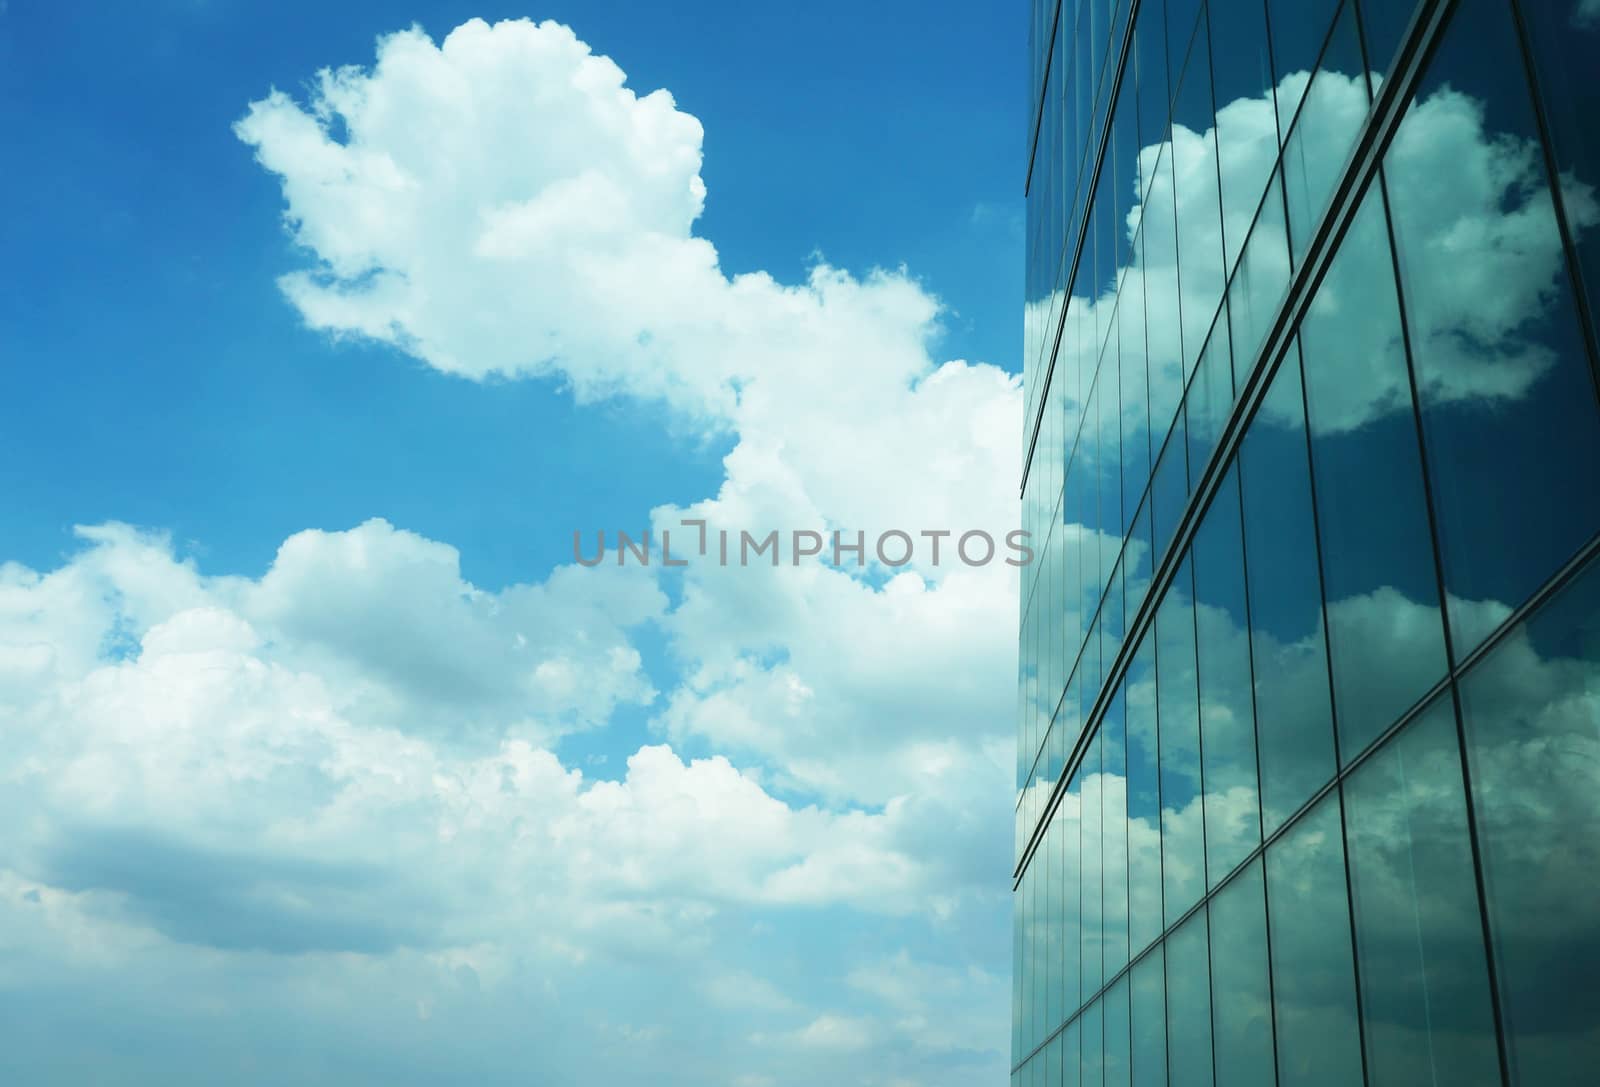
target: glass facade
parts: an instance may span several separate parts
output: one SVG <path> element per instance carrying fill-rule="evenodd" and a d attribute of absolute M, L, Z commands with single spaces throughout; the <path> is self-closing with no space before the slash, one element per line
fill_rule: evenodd
<path fill-rule="evenodd" d="M 1578 0 L 1032 0 L 1030 45 L 1023 515 L 1037 559 L 1022 571 L 1015 880 L 1013 1086 L 1555 1084 L 1592 1082 L 1600 1060 L 1600 448 L 1600 80 L 1600 3 Z"/>

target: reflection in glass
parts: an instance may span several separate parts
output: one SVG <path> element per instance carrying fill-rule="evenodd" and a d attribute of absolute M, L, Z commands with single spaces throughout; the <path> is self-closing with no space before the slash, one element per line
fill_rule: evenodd
<path fill-rule="evenodd" d="M 1145 260 L 1144 283 L 1146 298 L 1146 344 L 1153 451 L 1165 436 L 1174 419 L 1183 395 L 1184 373 L 1180 325 L 1175 316 L 1179 313 L 1176 226 L 1172 168 L 1173 156 L 1169 143 L 1157 147 L 1157 161 L 1150 164 L 1151 178 L 1141 221 Z"/>
<path fill-rule="evenodd" d="M 1271 834 L 1333 774 L 1334 762 L 1333 734 L 1301 392 L 1297 351 L 1292 345 L 1242 442 L 1239 455 L 1256 706 L 1264 834 Z"/>
<path fill-rule="evenodd" d="M 1231 1087 L 1274 1087 L 1275 1077 L 1264 889 L 1261 864 L 1258 859 L 1220 891 L 1209 904 L 1215 1062 L 1221 1079 Z"/>
<path fill-rule="evenodd" d="M 1158 610 L 1156 619 L 1159 726 L 1159 744 L 1165 920 L 1170 925 L 1198 900 L 1204 889 L 1204 844 L 1200 787 L 1199 733 L 1195 662 L 1195 634 L 1190 562 L 1185 559 Z"/>
<path fill-rule="evenodd" d="M 1600 1063 L 1600 911 L 1596 911 L 1595 878 L 1600 869 L 1600 565 L 1592 565 L 1503 641 L 1461 681 L 1461 704 L 1503 1021 L 1514 1082 L 1527 1085 L 1589 1082 Z"/>
<path fill-rule="evenodd" d="M 1154 633 L 1147 633 L 1132 659 L 1126 681 L 1127 731 L 1128 889 L 1131 951 L 1136 955 L 1160 935 L 1163 928 L 1156 688 L 1153 660 Z"/>
<path fill-rule="evenodd" d="M 1105 1087 L 1131 1087 L 1129 978 L 1125 973 L 1109 991 L 1104 999 Z"/>
<path fill-rule="evenodd" d="M 1068 788 L 1054 818 L 1061 826 L 1057 847 L 1063 875 L 1063 937 L 1061 941 L 1058 977 L 1063 992 L 1059 1003 L 1064 1015 L 1071 1015 L 1080 1005 L 1085 994 L 1081 987 L 1081 944 L 1078 936 L 1082 922 L 1082 903 L 1079 889 L 1083 882 L 1080 847 L 1081 833 L 1082 767 L 1070 777 Z"/>
<path fill-rule="evenodd" d="M 1138 505 L 1150 474 L 1150 434 L 1145 342 L 1144 278 L 1142 268 L 1136 263 L 1127 273 L 1127 284 L 1118 306 L 1118 331 L 1121 404 L 1121 503 L 1125 521 L 1122 527 L 1126 530 Z"/>
<path fill-rule="evenodd" d="M 1369 1082 L 1374 1087 L 1403 1087 L 1413 1084 L 1489 1085 L 1499 1083 L 1498 1057 L 1452 700 L 1446 693 L 1360 767 L 1345 782 L 1346 822 Z"/>
<path fill-rule="evenodd" d="M 1270 189 L 1265 199 L 1230 287 L 1228 303 L 1233 346 L 1235 386 L 1241 386 L 1263 344 L 1285 292 L 1290 272 L 1280 175 L 1274 174 Z"/>
<path fill-rule="evenodd" d="M 1352 4 L 1346 3 L 1327 42 L 1320 65 L 1306 92 L 1284 149 L 1282 166 L 1293 255 L 1298 263 L 1325 208 L 1369 107 L 1368 88 Z"/>
<path fill-rule="evenodd" d="M 1194 568 L 1206 851 L 1209 882 L 1213 886 L 1234 869 L 1261 840 L 1252 681 L 1237 476 L 1230 470 L 1197 531 L 1191 554 Z"/>
<path fill-rule="evenodd" d="M 1178 274 L 1181 287 L 1181 327 L 1185 381 L 1192 373 L 1216 311 L 1225 278 L 1221 231 L 1221 215 L 1215 145 L 1211 135 L 1214 123 L 1207 21 L 1200 17 L 1174 98 L 1171 141 L 1178 226 Z"/>
<path fill-rule="evenodd" d="M 1375 187 L 1367 193 L 1301 325 L 1301 349 L 1321 547 L 1328 639 L 1341 758 L 1347 763 L 1427 691 L 1448 667 L 1414 411 L 1381 192 Z"/>
<path fill-rule="evenodd" d="M 1061 1036 L 1060 1063 L 1063 1087 L 1082 1087 L 1082 1080 L 1080 1072 L 1082 1047 L 1081 1021 L 1075 1020 L 1066 1027 Z"/>
<path fill-rule="evenodd" d="M 1265 8 L 1260 2 L 1220 2 L 1209 5 L 1216 121 L 1215 137 L 1221 185 L 1226 268 L 1233 268 L 1274 164 L 1278 143 L 1273 111 L 1273 81 L 1268 53 Z"/>
<path fill-rule="evenodd" d="M 1101 761 L 1103 736 L 1101 732 L 1089 745 L 1081 766 L 1083 784 L 1081 824 L 1081 944 L 1082 994 L 1087 997 L 1099 989 L 1103 981 L 1102 846 L 1102 788 Z"/>
<path fill-rule="evenodd" d="M 1103 1001 L 1097 1000 L 1083 1011 L 1080 1021 L 1081 1027 L 1081 1081 L 1084 1087 L 1103 1087 L 1105 1076 L 1105 1062 Z"/>
<path fill-rule="evenodd" d="M 1272 57 L 1277 88 L 1276 101 L 1280 136 L 1289 132 L 1291 123 L 1313 73 L 1334 16 L 1339 7 L 1339 0 L 1267 0 Z"/>
<path fill-rule="evenodd" d="M 1213 1081 L 1209 955 L 1206 910 L 1197 912 L 1171 933 L 1166 942 L 1168 1034 L 1173 1058 L 1169 1065 L 1170 1087 L 1211 1087 Z"/>
<path fill-rule="evenodd" d="M 1595 57 L 1600 54 L 1600 10 L 1592 0 L 1547 0 L 1520 6 L 1527 28 L 1569 229 L 1576 249 L 1591 312 L 1600 311 L 1600 232 L 1596 228 L 1595 186 L 1600 183 L 1600 132 L 1593 119 L 1600 114 L 1600 81 L 1595 80 Z"/>
<path fill-rule="evenodd" d="M 1232 366 L 1227 312 L 1225 306 L 1218 314 L 1210 337 L 1203 351 L 1185 400 L 1185 407 L 1192 485 L 1197 483 L 1220 439 L 1233 403 Z"/>
<path fill-rule="evenodd" d="M 1271 966 L 1277 1034 L 1278 1079 L 1282 1087 L 1344 1087 L 1362 1082 L 1362 1055 L 1357 1016 L 1344 855 L 1340 821 L 1339 794 L 1331 792 L 1266 851 Z"/>
<path fill-rule="evenodd" d="M 1133 1087 L 1167 1087 L 1167 1063 L 1164 952 L 1163 945 L 1158 945 L 1130 971 L 1130 1003 L 1133 1046 L 1132 1063 Z"/>
<path fill-rule="evenodd" d="M 1458 9 L 1384 160 L 1421 407 L 1455 651 L 1463 656 L 1600 527 L 1600 414 L 1573 303 L 1571 286 L 1509 11 L 1503 4 L 1466 4 Z M 1590 222 L 1600 219 L 1600 208 L 1590 202 Z"/>
<path fill-rule="evenodd" d="M 1159 564 L 1171 543 L 1188 498 L 1189 484 L 1187 469 L 1184 416 L 1180 413 L 1175 420 L 1171 433 L 1159 457 L 1151 486 L 1155 548 L 1155 562 Z"/>
<path fill-rule="evenodd" d="M 1128 826 L 1127 822 L 1125 704 L 1123 688 L 1118 686 L 1100 727 L 1100 741 L 1102 748 L 1102 907 L 1104 976 L 1110 977 L 1127 965 L 1129 957 L 1128 899 Z"/>

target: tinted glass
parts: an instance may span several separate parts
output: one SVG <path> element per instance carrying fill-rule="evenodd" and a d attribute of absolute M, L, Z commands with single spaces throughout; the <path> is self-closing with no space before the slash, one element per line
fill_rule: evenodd
<path fill-rule="evenodd" d="M 1129 954 L 1128 899 L 1128 845 L 1125 712 L 1124 690 L 1119 687 L 1108 708 L 1100 728 L 1102 751 L 1102 904 L 1104 973 L 1108 978 L 1127 965 Z"/>
<path fill-rule="evenodd" d="M 1125 974 L 1108 992 L 1104 999 L 1105 1087 L 1131 1087 L 1131 1083 L 1129 979 Z"/>
<path fill-rule="evenodd" d="M 1135 653 L 1126 680 L 1127 729 L 1128 885 L 1131 948 L 1135 955 L 1163 932 L 1161 852 L 1156 690 L 1153 654 L 1154 636 L 1150 633 Z"/>
<path fill-rule="evenodd" d="M 1501 4 L 1461 4 L 1385 159 L 1444 566 L 1454 647 L 1459 656 L 1472 648 L 1600 526 L 1600 422 L 1593 379 L 1576 321 L 1571 286 L 1508 8 Z"/>
<path fill-rule="evenodd" d="M 1122 510 L 1130 521 L 1138 506 L 1150 474 L 1150 430 L 1145 345 L 1144 280 L 1142 268 L 1135 265 L 1127 274 L 1118 308 L 1119 371 L 1121 392 Z"/>
<path fill-rule="evenodd" d="M 1489 983 L 1472 857 L 1453 703 L 1446 694 L 1356 770 L 1345 784 L 1347 834 L 1369 1079 L 1372 1087 L 1423 1083 L 1496 1085 L 1500 1078 Z"/>
<path fill-rule="evenodd" d="M 1252 681 L 1238 487 L 1235 475 L 1230 471 L 1197 531 L 1191 556 L 1194 570 L 1207 869 L 1212 886 L 1233 870 L 1261 840 Z"/>
<path fill-rule="evenodd" d="M 1158 945 L 1129 972 L 1132 1041 L 1132 1077 L 1134 1087 L 1167 1087 L 1167 1063 L 1164 959 L 1163 946 Z"/>
<path fill-rule="evenodd" d="M 1327 630 L 1341 755 L 1347 762 L 1425 693 L 1446 670 L 1445 644 L 1412 394 L 1381 192 L 1375 187 L 1368 192 L 1301 325 L 1301 345 L 1326 603 Z"/>
<path fill-rule="evenodd" d="M 1595 873 L 1600 871 L 1600 566 L 1592 566 L 1518 629 L 1514 629 L 1461 683 L 1462 708 L 1503 1020 L 1515 1083 L 1528 1084 L 1587 1082 L 1600 1064 L 1600 990 L 1594 980 L 1600 968 L 1600 910 L 1596 910 Z"/>
<path fill-rule="evenodd" d="M 1318 70 L 1306 91 L 1283 152 L 1283 173 L 1293 251 L 1297 263 L 1325 209 L 1369 106 L 1368 89 L 1352 5 L 1345 4 L 1328 41 Z"/>
<path fill-rule="evenodd" d="M 1209 1087 L 1213 1082 L 1211 1051 L 1211 1012 L 1208 939 L 1206 912 L 1202 909 L 1171 933 L 1166 942 L 1168 1035 L 1173 1059 L 1169 1065 L 1169 1081 L 1172 1087 Z"/>
<path fill-rule="evenodd" d="M 1159 457 L 1151 488 L 1156 563 L 1159 563 L 1170 545 L 1187 501 L 1188 492 L 1187 447 L 1183 414 L 1175 420 L 1172 431 Z"/>
<path fill-rule="evenodd" d="M 1144 244 L 1148 375 L 1152 434 L 1158 444 L 1170 428 L 1183 394 L 1184 376 L 1179 308 L 1179 291 L 1172 166 L 1173 156 L 1170 144 L 1162 144 L 1158 156 L 1146 149 L 1146 158 L 1157 158 L 1151 167 L 1151 178 L 1141 221 Z"/>
<path fill-rule="evenodd" d="M 1267 884 L 1279 1083 L 1287 1087 L 1341 1087 L 1362 1082 L 1362 1053 L 1358 1026 L 1344 855 L 1338 793 L 1328 795 L 1267 850 Z"/>
<path fill-rule="evenodd" d="M 1082 1048 L 1081 1023 L 1075 1019 L 1063 1031 L 1061 1037 L 1060 1061 L 1063 1087 L 1081 1087 L 1081 1054 Z"/>
<path fill-rule="evenodd" d="M 1069 780 L 1068 790 L 1054 817 L 1061 826 L 1057 846 L 1063 878 L 1063 927 L 1057 976 L 1062 990 L 1060 1005 L 1065 1015 L 1071 1015 L 1080 1005 L 1084 994 L 1081 987 L 1081 944 L 1079 934 L 1082 922 L 1082 906 L 1080 888 L 1083 881 L 1081 850 L 1082 767 Z"/>
<path fill-rule="evenodd" d="M 1215 138 L 1220 173 L 1226 266 L 1232 268 L 1238 257 L 1274 163 L 1278 147 L 1264 5 L 1259 2 L 1230 2 L 1209 4 L 1214 98 L 1216 107 Z"/>
<path fill-rule="evenodd" d="M 1220 201 L 1214 137 L 1210 62 L 1205 19 L 1200 19 L 1174 100 L 1171 145 L 1176 194 L 1182 338 L 1185 377 L 1193 370 L 1221 297 L 1224 278 Z"/>
<path fill-rule="evenodd" d="M 1215 1064 L 1221 1081 L 1233 1087 L 1271 1087 L 1275 1082 L 1271 997 L 1267 943 L 1264 886 L 1261 864 L 1258 859 L 1220 891 L 1209 904 Z"/>
<path fill-rule="evenodd" d="M 1274 175 L 1270 189 L 1263 203 L 1230 288 L 1228 305 L 1233 343 L 1235 386 L 1240 387 L 1253 366 L 1284 294 L 1290 272 L 1280 177 Z"/>
<path fill-rule="evenodd" d="M 1192 484 L 1198 481 L 1219 441 L 1233 403 L 1232 368 L 1226 308 L 1218 312 L 1216 323 L 1198 364 L 1187 394 L 1185 408 Z"/>
<path fill-rule="evenodd" d="M 1296 111 L 1308 85 L 1339 5 L 1339 0 L 1267 0 L 1270 28 L 1270 41 L 1276 85 L 1276 103 L 1280 134 L 1287 134 Z"/>
<path fill-rule="evenodd" d="M 1296 349 L 1291 348 L 1242 442 L 1239 456 L 1254 674 L 1264 833 L 1272 833 L 1331 776 L 1334 768 L 1333 733 L 1300 380 Z"/>
<path fill-rule="evenodd" d="M 1521 5 L 1527 25 L 1541 97 L 1552 144 L 1570 232 L 1577 249 L 1590 310 L 1600 309 L 1600 244 L 1594 228 L 1600 217 L 1593 195 L 1600 180 L 1600 133 L 1593 120 L 1600 115 L 1600 80 L 1595 79 L 1595 57 L 1600 54 L 1600 10 L 1592 0 L 1545 0 Z"/>
<path fill-rule="evenodd" d="M 1102 877 L 1102 787 L 1101 760 L 1103 732 L 1089 746 L 1082 763 L 1081 856 L 1081 947 L 1082 991 L 1085 999 L 1099 989 L 1103 980 Z"/>
<path fill-rule="evenodd" d="M 1086 1087 L 1103 1087 L 1105 1076 L 1105 1054 L 1103 1032 L 1103 1003 L 1097 1000 L 1083 1011 L 1080 1021 L 1081 1057 L 1081 1083 Z"/>
<path fill-rule="evenodd" d="M 1205 886 L 1203 821 L 1201 795 L 1194 615 L 1189 562 L 1185 560 L 1160 606 L 1156 619 L 1164 902 L 1166 923 L 1170 925 L 1198 900 Z"/>

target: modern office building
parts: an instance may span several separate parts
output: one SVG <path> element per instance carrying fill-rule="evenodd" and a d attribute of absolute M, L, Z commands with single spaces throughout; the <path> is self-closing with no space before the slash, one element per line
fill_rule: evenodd
<path fill-rule="evenodd" d="M 1023 572 L 1015 905 L 1014 1087 L 1572 1084 L 1600 1082 L 1600 273 L 1600 0 L 1032 0 L 1023 513 L 1040 558 Z"/>

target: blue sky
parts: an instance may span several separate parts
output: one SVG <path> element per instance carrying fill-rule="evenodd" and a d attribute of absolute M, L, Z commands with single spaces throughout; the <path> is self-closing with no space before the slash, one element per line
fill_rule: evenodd
<path fill-rule="evenodd" d="M 274 85 L 294 93 L 324 67 L 369 60 L 375 36 L 415 24 L 437 38 L 470 17 L 558 19 L 619 64 L 640 93 L 663 86 L 705 126 L 706 211 L 696 231 L 714 240 L 729 272 L 764 269 L 785 280 L 799 279 L 817 252 L 851 272 L 903 264 L 948 306 L 937 354 L 1018 369 L 1023 96 L 1016 66 L 1021 19 L 902 4 L 682 11 L 625 4 L 471 5 L 169 3 L 151 7 L 13 4 L 0 25 L 0 113 L 23 168 L 5 171 L 0 192 L 15 211 L 0 228 L 10 260 L 0 319 L 15 357 L 51 361 L 25 370 L 26 394 L 5 397 L 1 459 L 8 493 L 23 497 L 0 514 L 11 557 L 39 564 L 61 556 L 70 524 L 113 518 L 167 527 L 228 572 L 259 569 L 285 534 L 310 525 L 334 528 L 377 514 L 463 544 L 465 568 L 483 585 L 509 584 L 562 559 L 569 545 L 550 517 L 563 529 L 577 516 L 624 524 L 664 497 L 688 501 L 717 480 L 722 445 L 673 442 L 647 405 L 615 404 L 584 411 L 543 385 L 482 387 L 447 380 L 378 351 L 308 332 L 271 283 L 298 260 L 282 227 L 279 188 L 230 132 L 246 104 Z M 551 457 L 581 441 L 631 449 L 630 472 L 600 458 Z M 493 508 L 458 484 L 464 474 L 479 478 Z"/>
<path fill-rule="evenodd" d="M 775 6 L 240 4 L 46 4 L 0 4 L 0 117 L 11 151 L 0 177 L 0 346 L 8 379 L 0 426 L 0 803 L 27 823 L 0 854 L 0 1070 L 31 1083 L 574 1082 L 625 1077 L 665 1083 L 952 1083 L 1004 1074 L 1010 982 L 1006 872 L 1015 691 L 1015 572 L 917 560 L 904 569 L 581 569 L 570 564 L 573 529 L 666 529 L 695 514 L 735 529 L 1008 529 L 1016 519 L 1024 26 L 1022 12 L 920 4 Z M 401 31 L 390 68 L 375 67 L 379 38 Z M 348 65 L 342 84 L 319 86 L 318 71 Z M 590 51 L 626 73 L 618 91 Z"/>

